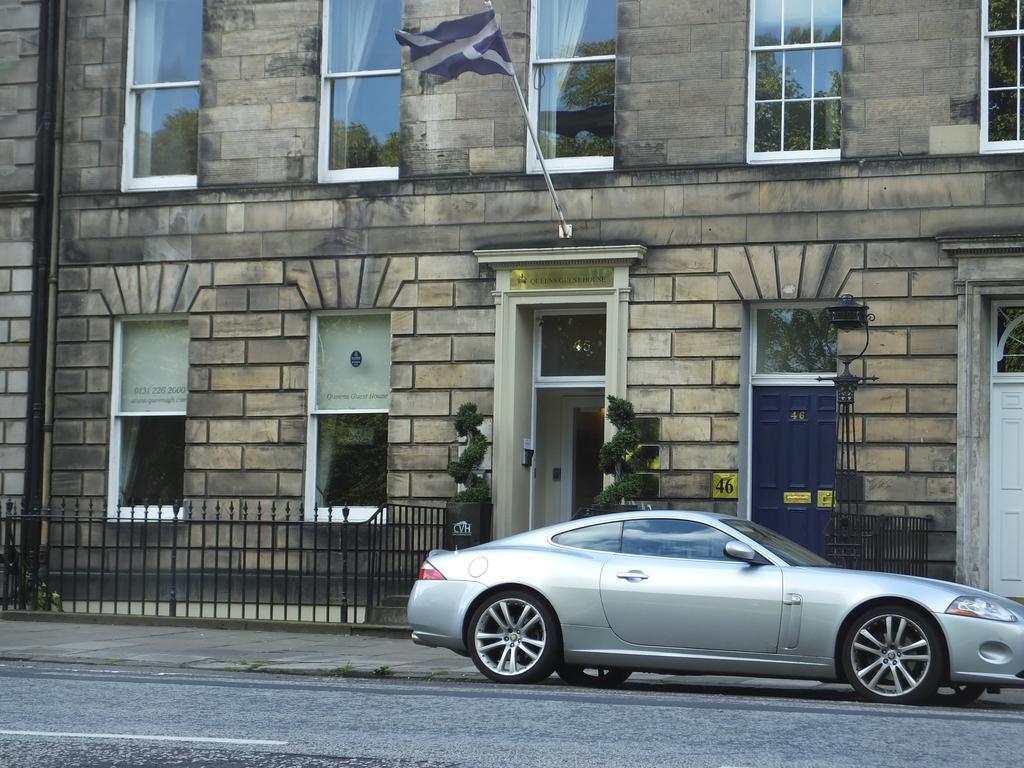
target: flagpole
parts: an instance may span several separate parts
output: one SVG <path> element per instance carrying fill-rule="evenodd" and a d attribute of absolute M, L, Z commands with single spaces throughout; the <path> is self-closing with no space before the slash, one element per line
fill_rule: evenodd
<path fill-rule="evenodd" d="M 573 227 L 566 219 L 547 169 L 541 149 L 530 117 L 525 99 L 513 67 L 510 74 L 518 100 L 523 111 L 525 122 L 528 130 L 549 192 L 559 218 L 559 239 L 571 239 L 573 235 Z M 484 0 L 484 7 L 489 10 L 494 10 L 492 0 Z"/>
<path fill-rule="evenodd" d="M 516 94 L 524 114 L 525 121 L 536 152 L 545 181 L 559 218 L 559 239 L 571 239 L 573 235 L 572 224 L 568 223 L 566 219 L 550 177 L 544 159 L 528 110 L 523 93 L 514 72 L 511 76 Z"/>

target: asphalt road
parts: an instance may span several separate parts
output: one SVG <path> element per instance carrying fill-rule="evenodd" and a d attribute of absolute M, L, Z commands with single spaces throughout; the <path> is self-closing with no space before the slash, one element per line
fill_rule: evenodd
<path fill-rule="evenodd" d="M 606 692 L 557 686 L 511 687 L 487 684 L 415 683 L 386 680 L 308 679 L 262 676 L 9 665 L 0 668 L 0 766 L 7 768 L 99 768 L 189 766 L 217 768 L 430 768 L 436 766 L 491 767 L 693 766 L 715 768 L 800 768 L 804 766 L 1008 766 L 1020 764 L 1024 748 L 1024 712 L 1019 707 L 909 708 L 864 704 L 811 693 L 785 698 L 754 694 L 718 695 L 638 689 Z"/>

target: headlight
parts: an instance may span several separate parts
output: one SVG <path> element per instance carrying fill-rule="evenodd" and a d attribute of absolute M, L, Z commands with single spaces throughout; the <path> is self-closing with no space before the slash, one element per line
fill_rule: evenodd
<path fill-rule="evenodd" d="M 1002 606 L 982 597 L 968 596 L 962 596 L 954 599 L 945 612 L 948 614 L 987 619 L 1005 622 L 1013 622 L 1017 620 L 1011 612 Z"/>

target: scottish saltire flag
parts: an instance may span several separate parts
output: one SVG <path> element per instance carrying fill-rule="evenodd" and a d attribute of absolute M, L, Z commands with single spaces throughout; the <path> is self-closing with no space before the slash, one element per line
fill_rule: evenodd
<path fill-rule="evenodd" d="M 483 75 L 494 74 L 514 75 L 511 59 L 493 11 L 489 11 L 442 23 L 432 30 L 416 33 L 397 30 L 395 34 L 399 44 L 410 47 L 412 68 L 453 79 L 468 71 Z"/>

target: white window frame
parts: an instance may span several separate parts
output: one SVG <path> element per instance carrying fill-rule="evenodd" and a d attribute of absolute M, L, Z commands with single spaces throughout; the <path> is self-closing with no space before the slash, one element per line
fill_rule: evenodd
<path fill-rule="evenodd" d="M 334 80 L 391 76 L 400 76 L 401 68 L 330 73 L 330 11 L 333 0 L 324 0 L 322 23 L 321 82 L 318 157 L 318 178 L 321 183 L 390 180 L 399 179 L 399 168 L 395 166 L 379 166 L 345 169 L 330 169 L 330 154 L 332 119 L 332 106 L 331 91 Z"/>
<path fill-rule="evenodd" d="M 144 412 L 121 411 L 121 380 L 123 357 L 123 328 L 125 324 L 165 321 L 187 321 L 186 316 L 161 314 L 117 318 L 114 325 L 111 384 L 110 434 L 109 444 L 107 517 L 113 520 L 136 521 L 183 519 L 183 506 L 175 509 L 174 505 L 145 505 L 119 506 L 119 494 L 121 455 L 122 419 L 134 417 L 187 416 L 187 410 L 174 411 Z"/>
<path fill-rule="evenodd" d="M 136 30 L 136 5 L 139 0 L 129 0 L 129 22 L 127 51 L 125 113 L 123 139 L 122 176 L 122 191 L 193 189 L 197 187 L 197 175 L 178 174 L 174 175 L 135 177 L 134 172 L 135 150 L 135 134 L 139 97 L 144 91 L 201 86 L 199 80 L 148 84 L 138 86 L 134 84 L 134 54 Z M 198 134 L 196 140 L 198 145 Z"/>
<path fill-rule="evenodd" d="M 777 164 L 799 162 L 823 162 L 841 159 L 841 147 L 838 149 L 760 152 L 755 152 L 756 94 L 756 57 L 759 52 L 778 52 L 838 48 L 842 51 L 843 45 L 842 36 L 843 18 L 840 19 L 840 41 L 825 43 L 786 44 L 759 46 L 755 44 L 755 35 L 756 5 L 760 0 L 751 0 L 750 7 L 748 37 L 749 35 L 747 90 L 747 161 L 751 164 Z M 814 115 L 814 102 L 833 99 L 836 97 L 814 98 L 812 92 L 811 101 L 811 135 L 813 143 Z M 783 107 L 781 127 L 783 142 L 785 141 L 785 110 Z M 785 0 L 782 0 L 781 13 L 785 19 Z M 842 113 L 842 95 L 837 99 L 840 103 L 840 120 Z M 811 25 L 813 38 L 813 4 Z M 785 73 L 783 73 L 783 88 L 785 88 Z M 839 140 L 842 141 L 842 127 Z"/>
<path fill-rule="evenodd" d="M 317 372 L 318 326 L 320 318 L 324 317 L 381 315 L 390 316 L 391 312 L 378 310 L 351 310 L 316 313 L 311 316 L 308 371 L 306 465 L 304 495 L 305 519 L 309 521 L 346 523 L 342 506 L 318 507 L 316 500 L 316 481 L 318 438 L 317 430 L 319 417 L 350 414 L 390 413 L 390 398 L 388 408 L 378 409 L 321 409 L 317 407 Z M 350 506 L 347 522 L 362 522 L 371 518 L 378 508 L 373 506 Z M 390 380 L 392 334 L 389 326 L 388 363 Z M 386 509 L 374 521 L 380 523 L 386 522 Z"/>
<path fill-rule="evenodd" d="M 547 65 L 568 64 L 580 62 L 615 62 L 618 54 L 610 54 L 594 56 L 550 58 L 537 58 L 537 23 L 539 18 L 538 3 L 543 0 L 531 0 L 530 57 L 528 77 L 529 86 L 528 103 L 529 120 L 538 136 L 539 89 L 536 82 L 536 68 Z M 614 169 L 614 155 L 555 158 L 544 158 L 544 164 L 548 172 L 553 173 L 608 171 Z M 533 174 L 542 172 L 541 162 L 531 140 L 527 142 L 527 172 Z M 616 19 L 616 41 L 618 30 L 618 24 Z M 615 134 L 613 129 L 613 147 L 615 140 Z"/>
<path fill-rule="evenodd" d="M 988 140 L 989 126 L 989 56 L 991 39 L 1001 37 L 1020 37 L 1020 45 L 1024 46 L 1024 21 L 1019 18 L 1024 8 L 1018 7 L 1018 30 L 990 32 L 988 28 L 990 0 L 985 0 L 982 4 L 980 88 L 981 92 L 980 107 L 980 151 L 987 154 L 1010 153 L 1024 151 L 1024 121 L 1018 117 L 1018 141 L 992 141 Z M 1018 56 L 1017 67 L 1018 115 L 1020 108 L 1020 100 L 1024 98 L 1024 65 Z"/>

